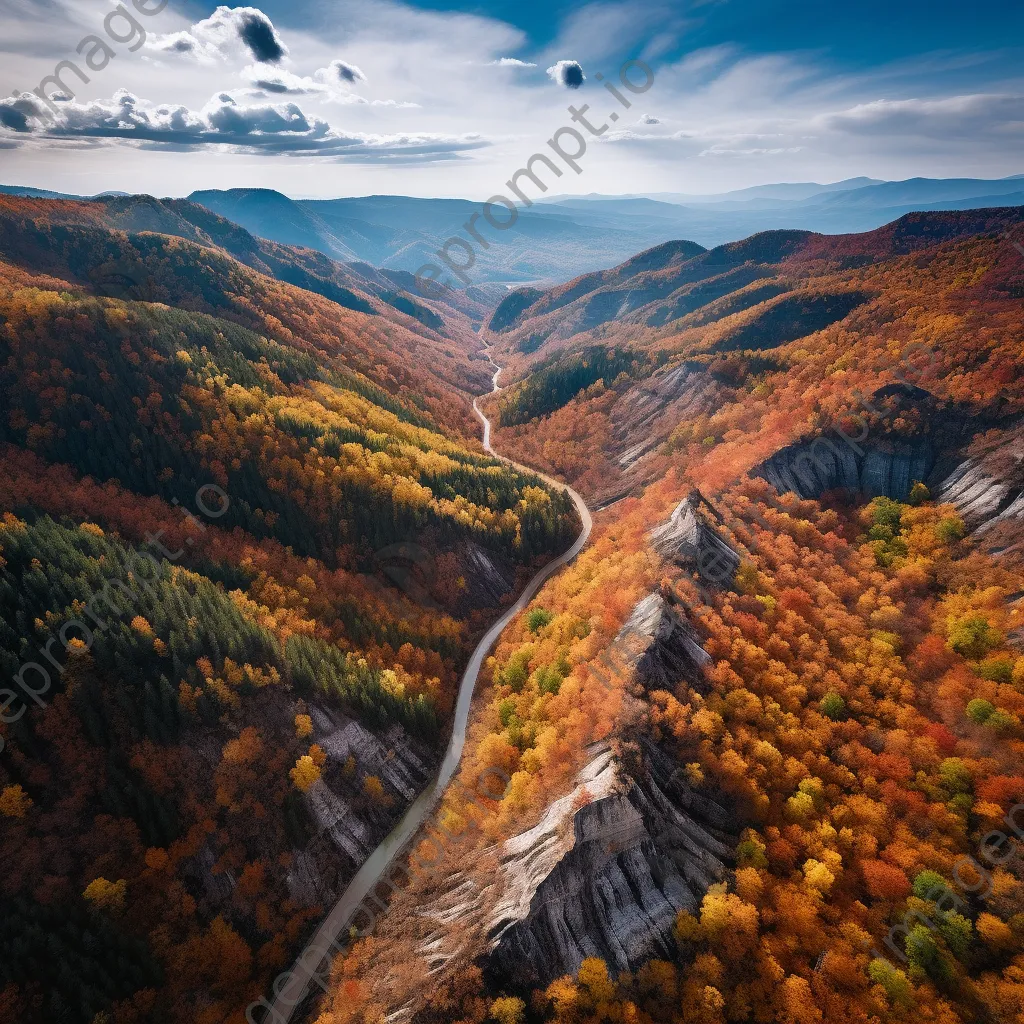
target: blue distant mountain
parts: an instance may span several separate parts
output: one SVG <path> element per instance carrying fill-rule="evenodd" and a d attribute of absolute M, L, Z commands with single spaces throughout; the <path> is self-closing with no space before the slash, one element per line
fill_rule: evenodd
<path fill-rule="evenodd" d="M 688 239 L 708 247 L 745 238 L 756 232 L 776 228 L 795 228 L 826 233 L 867 232 L 908 212 L 1024 205 L 1024 176 L 996 180 L 916 178 L 896 183 L 861 177 L 830 184 L 788 183 L 764 185 L 716 195 L 654 194 L 639 196 L 554 196 L 521 211 L 515 229 L 501 233 L 482 228 L 493 244 L 487 249 L 474 244 L 476 264 L 466 272 L 474 282 L 550 283 L 614 265 L 641 251 L 674 239 Z M 384 268 L 414 272 L 427 262 L 437 262 L 436 251 L 451 236 L 467 237 L 462 227 L 479 208 L 479 204 L 464 200 L 377 196 L 323 200 L 295 200 L 267 188 L 197 191 L 188 198 L 262 236 L 278 242 L 312 248 L 339 261 L 362 261 Z M 458 246 L 454 249 L 457 261 L 467 258 Z"/>

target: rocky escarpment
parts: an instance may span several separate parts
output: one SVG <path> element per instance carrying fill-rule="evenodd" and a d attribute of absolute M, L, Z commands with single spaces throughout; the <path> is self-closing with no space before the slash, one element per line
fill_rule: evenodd
<path fill-rule="evenodd" d="M 656 592 L 639 602 L 619 634 L 609 654 L 615 659 L 611 663 L 632 672 L 637 683 L 648 691 L 674 688 L 679 682 L 685 682 L 701 693 L 708 691 L 703 672 L 713 661 L 702 646 L 702 638 L 691 620 L 672 598 Z"/>
<path fill-rule="evenodd" d="M 972 444 L 954 470 L 943 477 L 935 489 L 936 500 L 953 504 L 967 526 L 984 549 L 997 556 L 1024 561 L 1024 424 L 989 433 Z"/>
<path fill-rule="evenodd" d="M 650 957 L 670 954 L 672 926 L 680 910 L 696 911 L 710 885 L 727 877 L 741 824 L 712 794 L 693 787 L 680 763 L 644 733 L 630 732 L 628 737 L 593 747 L 572 791 L 549 806 L 537 826 L 505 842 L 500 853 L 502 894 L 488 921 L 487 933 L 494 945 L 487 963 L 498 976 L 519 988 L 542 985 L 562 975 L 575 973 L 584 959 L 598 956 L 616 971 L 631 969 Z M 673 596 L 654 592 L 637 603 L 604 659 L 605 666 L 630 679 L 634 693 L 687 685 L 706 693 L 705 672 L 712 660 L 702 646 L 701 633 Z M 710 551 L 736 567 L 737 554 L 721 539 L 700 510 L 701 497 L 695 492 L 654 535 L 660 553 L 687 563 Z"/>
<path fill-rule="evenodd" d="M 617 463 L 624 470 L 629 470 L 645 455 L 659 446 L 682 421 L 709 414 L 725 401 L 726 390 L 699 364 L 683 363 L 659 370 L 641 382 L 629 388 L 611 409 L 611 424 L 618 454 Z"/>
<path fill-rule="evenodd" d="M 930 441 L 879 441 L 858 446 L 859 452 L 837 434 L 786 447 L 757 467 L 753 474 L 772 484 L 780 493 L 793 492 L 804 498 L 818 498 L 825 492 L 840 490 L 868 497 L 885 496 L 899 500 L 906 499 L 914 482 L 928 479 L 936 463 L 936 452 Z"/>
<path fill-rule="evenodd" d="M 961 460 L 974 435 L 989 425 L 908 382 L 883 387 L 867 398 L 862 397 L 845 430 L 837 424 L 816 437 L 784 447 L 752 470 L 752 475 L 765 479 L 781 493 L 792 492 L 804 498 L 818 499 L 825 492 L 842 491 L 861 500 L 881 496 L 904 501 L 916 481 L 928 484 L 934 491 Z"/>
<path fill-rule="evenodd" d="M 501 862 L 505 891 L 491 918 L 490 931 L 494 944 L 488 967 L 516 988 L 543 985 L 564 974 L 574 974 L 587 957 L 600 957 L 615 971 L 632 969 L 653 956 L 668 956 L 672 946 L 671 930 L 679 910 L 696 910 L 710 885 L 727 877 L 740 823 L 715 800 L 692 789 L 672 759 L 650 741 L 641 741 L 629 758 L 617 758 L 610 747 L 595 748 L 573 791 L 549 807 L 538 826 L 505 842 Z"/>
<path fill-rule="evenodd" d="M 704 512 L 705 508 L 714 520 L 720 521 L 720 515 L 696 487 L 675 509 L 667 522 L 651 531 L 649 539 L 655 551 L 664 558 L 697 575 L 704 585 L 718 587 L 733 582 L 741 561 L 740 555 L 718 532 Z"/>
<path fill-rule="evenodd" d="M 576 970 L 587 956 L 601 956 L 615 969 L 627 969 L 652 956 L 666 955 L 673 944 L 672 928 L 679 910 L 698 908 L 710 885 L 727 877 L 742 823 L 704 783 L 693 784 L 681 758 L 661 746 L 637 724 L 644 717 L 640 696 L 645 690 L 686 685 L 707 692 L 704 674 L 711 660 L 702 647 L 700 630 L 672 597 L 654 592 L 639 602 L 602 660 L 590 667 L 628 680 L 629 695 L 622 733 L 590 748 L 584 766 L 565 795 L 549 804 L 535 826 L 453 868 L 416 909 L 416 951 L 429 975 L 439 977 L 483 953 L 485 966 L 503 987 L 522 991 Z M 401 1021 L 413 1013 L 416 1000 L 412 996 L 388 1018 Z"/>
<path fill-rule="evenodd" d="M 320 779 L 313 783 L 294 812 L 301 820 L 300 828 L 306 835 L 306 841 L 294 851 L 288 882 L 291 898 L 304 905 L 325 904 L 337 898 L 349 879 L 387 833 L 398 815 L 420 793 L 436 767 L 436 755 L 396 726 L 378 736 L 339 712 L 311 704 L 308 710 L 315 729 L 311 738 L 327 755 Z M 373 776 L 381 783 L 381 798 L 368 797 L 362 780 Z"/>

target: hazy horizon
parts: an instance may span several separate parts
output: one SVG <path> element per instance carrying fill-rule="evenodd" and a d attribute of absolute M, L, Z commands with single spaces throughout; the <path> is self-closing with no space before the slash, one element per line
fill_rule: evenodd
<path fill-rule="evenodd" d="M 607 192 L 589 191 L 554 193 L 536 198 L 535 204 L 550 204 L 573 199 L 610 200 L 653 197 L 656 202 L 658 195 L 669 196 L 717 197 L 758 189 L 801 187 L 829 189 L 844 182 L 875 176 L 863 175 L 829 181 L 792 180 L 761 181 L 729 190 L 688 192 L 681 190 L 670 190 L 639 192 Z M 318 194 L 294 192 L 285 187 L 266 185 L 247 186 L 227 184 L 213 191 L 274 191 L 294 201 L 327 201 L 335 199 L 407 198 L 429 200 L 458 200 L 475 203 L 487 201 L 488 196 L 463 194 L 442 195 L 434 193 L 416 194 L 409 192 L 365 192 Z M 191 189 L 157 193 L 108 187 L 92 193 L 73 193 L 71 189 L 45 186 L 29 181 L 2 180 L 0 188 L 35 189 L 90 198 L 115 195 L 151 195 L 155 198 L 186 198 L 193 193 L 210 189 Z M 874 179 L 875 183 L 897 184 L 923 180 L 946 181 L 969 180 L 998 182 L 1024 178 L 1024 172 L 991 177 L 980 175 L 955 175 L 938 178 L 922 174 L 899 179 Z M 854 185 L 850 188 L 867 187 L 863 185 Z"/>

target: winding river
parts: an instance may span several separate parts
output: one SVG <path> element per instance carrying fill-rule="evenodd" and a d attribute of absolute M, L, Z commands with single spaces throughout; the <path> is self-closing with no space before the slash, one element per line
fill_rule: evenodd
<path fill-rule="evenodd" d="M 334 944 L 347 928 L 360 905 L 380 880 L 385 870 L 402 851 L 440 800 L 461 761 L 474 689 L 484 660 L 510 621 L 522 612 L 548 578 L 576 557 L 588 541 L 592 528 L 591 514 L 583 499 L 571 487 L 496 453 L 491 445 L 491 423 L 481 410 L 477 398 L 473 407 L 483 426 L 483 447 L 487 452 L 519 470 L 538 476 L 551 486 L 568 492 L 578 511 L 583 527 L 580 536 L 568 550 L 548 563 L 533 577 L 517 600 L 491 627 L 476 646 L 460 681 L 451 738 L 438 775 L 409 807 L 397 825 L 364 862 L 330 912 L 323 920 L 292 969 L 279 977 L 274 985 L 274 999 L 262 1024 L 288 1024 L 296 1008 L 304 999 L 320 963 L 337 948 Z M 490 395 L 499 392 L 498 380 L 502 369 L 490 360 L 495 369 Z M 254 1022 L 251 1006 L 246 1018 Z"/>

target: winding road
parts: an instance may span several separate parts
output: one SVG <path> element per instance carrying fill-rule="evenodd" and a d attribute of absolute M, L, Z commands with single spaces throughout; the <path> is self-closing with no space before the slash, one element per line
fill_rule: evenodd
<path fill-rule="evenodd" d="M 409 807 L 399 822 L 362 865 L 330 912 L 324 919 L 291 970 L 279 976 L 274 983 L 274 1003 L 264 1001 L 249 1007 L 246 1018 L 253 1024 L 258 1024 L 252 1011 L 259 1006 L 270 1008 L 259 1024 L 288 1024 L 297 1006 L 303 1001 L 316 973 L 318 985 L 323 986 L 318 967 L 324 959 L 337 951 L 336 940 L 345 932 L 356 912 L 392 862 L 403 850 L 441 798 L 461 760 L 474 690 L 484 660 L 508 624 L 523 611 L 544 583 L 558 570 L 576 557 L 588 541 L 593 525 L 589 509 L 578 493 L 564 484 L 495 452 L 491 445 L 491 423 L 481 410 L 477 398 L 473 408 L 483 424 L 483 447 L 487 452 L 519 470 L 541 478 L 552 487 L 567 491 L 578 510 L 583 527 L 580 536 L 568 550 L 548 563 L 533 577 L 517 600 L 491 627 L 476 646 L 461 679 L 454 717 L 452 735 L 438 775 Z M 491 395 L 499 392 L 498 380 L 502 369 L 491 360 L 494 371 Z"/>

